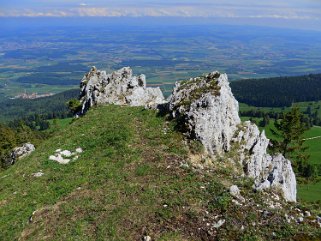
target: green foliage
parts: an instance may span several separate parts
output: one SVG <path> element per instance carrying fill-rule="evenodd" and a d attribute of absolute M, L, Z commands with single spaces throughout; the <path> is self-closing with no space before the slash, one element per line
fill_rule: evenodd
<path fill-rule="evenodd" d="M 45 120 L 59 118 L 65 118 L 72 115 L 66 105 L 67 101 L 73 98 L 77 98 L 80 90 L 69 90 L 52 96 L 36 99 L 31 100 L 17 99 L 6 99 L 0 101 L 0 110 L 1 114 L 0 118 L 0 122 L 7 122 L 16 120 L 19 121 L 22 119 L 27 122 L 35 121 L 35 116 L 38 116 Z"/>
<path fill-rule="evenodd" d="M 16 134 L 13 130 L 3 125 L 0 125 L 0 155 L 1 165 L 3 168 L 6 167 L 5 159 L 6 159 L 8 155 L 18 142 Z"/>
<path fill-rule="evenodd" d="M 240 102 L 255 106 L 264 107 L 278 107 L 291 106 L 293 102 L 318 101 L 321 99 L 321 74 L 309 74 L 309 75 L 290 77 L 283 77 L 260 79 L 249 79 L 231 82 L 231 87 L 234 94 Z"/>
<path fill-rule="evenodd" d="M 68 109 L 69 108 L 72 112 L 72 113 L 76 114 L 77 113 L 80 111 L 81 111 L 82 106 L 79 100 L 75 98 L 72 99 L 67 102 Z"/>
<path fill-rule="evenodd" d="M 297 107 L 293 107 L 289 112 L 285 113 L 280 121 L 276 121 L 275 124 L 276 129 L 277 129 L 282 140 L 278 143 L 278 147 L 280 151 L 285 157 L 289 156 L 294 159 L 303 161 L 307 160 L 307 156 L 303 153 L 307 148 L 303 146 L 304 140 L 302 136 L 307 129 L 307 128 L 302 119 L 303 115 L 302 114 Z"/>

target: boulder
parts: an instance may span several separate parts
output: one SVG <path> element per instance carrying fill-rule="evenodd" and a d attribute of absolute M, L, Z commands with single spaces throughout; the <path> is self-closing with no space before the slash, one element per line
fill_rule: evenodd
<path fill-rule="evenodd" d="M 11 165 L 15 164 L 16 161 L 25 157 L 32 153 L 35 149 L 35 146 L 33 144 L 29 143 L 26 143 L 22 145 L 22 146 L 14 148 L 11 153 L 9 157 L 6 161 L 7 164 Z"/>
<path fill-rule="evenodd" d="M 83 78 L 80 85 L 81 89 L 80 100 L 82 107 L 80 114 L 84 114 L 89 108 L 95 105 L 104 104 L 126 105 L 133 106 L 145 106 L 151 108 L 156 108 L 158 104 L 163 104 L 165 101 L 164 97 L 160 88 L 146 88 L 146 79 L 145 75 L 133 76 L 132 68 L 125 67 L 110 74 L 108 74 L 104 71 L 97 70 L 94 66 L 92 68 Z"/>

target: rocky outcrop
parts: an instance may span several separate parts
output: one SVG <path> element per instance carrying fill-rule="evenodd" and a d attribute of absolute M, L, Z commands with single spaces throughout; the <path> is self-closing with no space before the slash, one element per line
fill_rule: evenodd
<path fill-rule="evenodd" d="M 133 76 L 132 69 L 128 67 L 125 67 L 110 74 L 108 74 L 104 71 L 97 70 L 94 66 L 83 78 L 81 82 L 81 88 L 80 101 L 82 105 L 81 114 L 83 114 L 92 106 L 100 104 L 110 104 L 136 106 L 146 106 L 154 109 L 157 105 L 165 102 L 164 97 L 160 88 L 146 88 L 146 79 L 145 75 Z"/>
<path fill-rule="evenodd" d="M 282 155 L 271 156 L 266 152 L 270 141 L 266 137 L 264 131 L 261 133 L 256 125 L 249 122 L 241 123 L 238 113 L 238 103 L 234 97 L 229 86 L 227 75 L 214 72 L 209 74 L 176 84 L 169 102 L 169 108 L 172 116 L 178 120 L 178 124 L 182 130 L 189 138 L 199 140 L 204 146 L 208 154 L 212 156 L 222 156 L 227 152 L 231 151 L 232 145 L 236 150 L 237 156 L 234 158 L 243 165 L 244 174 L 254 179 L 254 186 L 257 190 L 261 190 L 273 187 L 281 190 L 285 199 L 294 202 L 296 201 L 296 180 L 289 160 L 285 159 Z"/>
<path fill-rule="evenodd" d="M 33 144 L 29 143 L 26 143 L 21 146 L 22 147 L 17 147 L 13 149 L 9 157 L 10 158 L 7 158 L 6 162 L 8 165 L 12 165 L 16 163 L 16 161 L 25 157 L 32 153 L 35 149 L 35 147 Z"/>
<path fill-rule="evenodd" d="M 223 152 L 229 151 L 231 139 L 233 138 L 234 134 L 237 129 L 237 125 L 241 123 L 238 113 L 238 103 L 234 97 L 229 86 L 228 78 L 226 74 L 221 74 L 217 72 L 214 72 L 207 75 L 191 79 L 185 82 L 177 83 L 176 84 L 169 102 L 169 107 L 173 117 L 177 118 L 183 123 L 182 125 L 186 134 L 191 138 L 199 140 L 210 154 L 220 154 Z"/>
<path fill-rule="evenodd" d="M 267 152 L 269 141 L 266 137 L 264 131 L 261 134 L 257 126 L 248 121 L 242 124 L 236 138 L 232 141 L 240 144 L 238 152 L 240 160 L 243 166 L 244 171 L 246 175 L 254 179 L 254 186 L 256 190 L 264 190 L 272 187 L 281 190 L 285 199 L 292 202 L 296 202 L 296 179 L 290 161 L 285 158 L 280 154 L 273 156 L 269 155 Z"/>

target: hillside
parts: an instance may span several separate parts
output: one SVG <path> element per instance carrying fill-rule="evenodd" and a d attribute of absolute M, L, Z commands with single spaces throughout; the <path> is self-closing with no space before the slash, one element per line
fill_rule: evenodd
<path fill-rule="evenodd" d="M 268 153 L 269 141 L 256 125 L 250 122 L 242 122 L 238 114 L 238 104 L 230 89 L 227 75 L 216 71 L 175 84 L 171 97 L 167 102 L 159 88 L 146 87 L 145 75 L 134 76 L 131 68 L 125 67 L 111 73 L 93 67 L 82 79 L 79 102 L 75 101 L 78 117 L 70 124 L 64 123 L 52 137 L 38 145 L 32 155 L 18 160 L 14 151 L 11 155 L 14 165 L 1 172 L 0 193 L 0 240 L 192 240 L 270 240 L 272 235 L 276 240 L 320 238 L 320 205 L 306 205 L 297 202 L 297 191 L 296 178 L 289 160 L 279 153 Z"/>
<path fill-rule="evenodd" d="M 26 118 L 33 115 L 43 115 L 46 119 L 59 118 L 64 118 L 71 114 L 66 105 L 66 102 L 72 98 L 77 98 L 79 94 L 79 90 L 73 89 L 51 96 L 37 99 L 28 100 L 24 99 L 0 99 L 0 110 L 1 114 L 0 118 L 0 122 L 6 122 L 11 121 L 15 119 Z"/>
<path fill-rule="evenodd" d="M 278 107 L 291 106 L 292 103 L 297 102 L 317 101 L 321 100 L 321 74 L 309 74 L 311 75 L 287 77 L 282 77 L 259 79 L 247 79 L 231 82 L 231 87 L 238 101 L 250 105 L 262 107 Z"/>
<path fill-rule="evenodd" d="M 183 135 L 175 130 L 175 123 L 158 116 L 156 112 L 138 107 L 124 107 L 109 105 L 90 110 L 86 116 L 75 121 L 50 139 L 41 144 L 31 156 L 20 161 L 9 169 L 1 173 L 0 194 L 0 240 L 118 240 L 139 240 L 146 234 L 157 240 L 211 240 L 215 239 L 244 240 L 261 238 L 269 241 L 272 233 L 276 239 L 304 238 L 321 235 L 320 230 L 308 225 L 308 219 L 302 224 L 286 221 L 285 212 L 295 215 L 296 211 L 290 209 L 291 205 L 277 199 L 269 201 L 270 196 L 278 196 L 271 193 L 256 193 L 251 190 L 251 181 L 234 173 L 228 162 L 223 160 L 211 171 L 195 169 L 187 161 L 192 153 L 197 154 L 202 150 L 196 142 L 191 142 L 189 150 L 185 144 Z M 47 159 L 58 149 L 73 150 L 80 146 L 84 151 L 77 160 L 67 165 L 61 165 Z M 240 206 L 227 190 L 232 184 L 237 184 L 246 202 Z M 277 203 L 283 208 L 271 207 Z M 304 206 L 295 205 L 304 211 Z M 43 176 L 34 175 L 41 171 Z"/>

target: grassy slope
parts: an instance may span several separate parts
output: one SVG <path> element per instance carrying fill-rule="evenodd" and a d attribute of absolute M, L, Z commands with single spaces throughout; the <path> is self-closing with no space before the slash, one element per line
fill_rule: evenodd
<path fill-rule="evenodd" d="M 163 205 L 176 205 L 180 203 L 191 202 L 198 206 L 201 201 L 199 194 L 199 176 L 189 172 L 179 175 L 181 171 L 168 169 L 171 163 L 184 156 L 186 152 L 182 145 L 182 136 L 170 128 L 165 136 L 162 131 L 165 124 L 162 118 L 155 118 L 155 114 L 138 108 L 122 108 L 110 106 L 92 111 L 85 117 L 77 121 L 50 140 L 41 145 L 33 155 L 1 174 L 1 199 L 0 224 L 3 231 L 0 235 L 0 240 L 8 240 L 19 237 L 23 239 L 38 239 L 43 236 L 60 240 L 71 237 L 75 240 L 83 240 L 85 233 L 91 239 L 103 239 L 107 238 L 119 240 L 127 240 L 121 237 L 131 237 L 137 240 L 142 232 L 141 228 L 148 226 L 145 221 L 155 217 L 150 216 L 156 214 L 156 218 L 171 217 L 170 208 L 162 210 Z M 61 148 L 73 150 L 80 145 L 85 151 L 79 160 L 69 165 L 63 166 L 48 160 L 48 156 L 54 153 L 55 149 Z M 35 213 L 34 223 L 28 225 L 28 219 L 32 212 L 41 209 L 40 213 Z M 41 170 L 46 174 L 42 177 L 36 178 L 31 174 Z M 176 235 L 169 232 L 165 235 Z"/>
<path fill-rule="evenodd" d="M 216 236 L 227 239 L 271 236 L 272 230 L 278 238 L 300 235 L 305 229 L 304 225 L 292 229 L 284 220 L 283 210 L 271 210 L 268 217 L 262 216 L 253 201 L 263 203 L 264 198 L 250 191 L 252 183 L 231 173 L 231 168 L 218 169 L 213 173 L 200 173 L 179 166 L 187 157 L 187 151 L 181 134 L 174 131 L 174 124 L 166 122 L 162 117 L 156 117 L 155 112 L 137 108 L 106 106 L 89 111 L 87 115 L 63 129 L 52 138 L 44 142 L 31 156 L 20 161 L 14 166 L 0 174 L 0 240 L 139 240 L 144 232 L 159 240 L 198 240 L 208 238 L 209 232 L 206 222 L 212 222 L 219 213 L 227 222 Z M 47 159 L 58 148 L 73 150 L 77 147 L 81 147 L 85 150 L 78 160 L 67 165 L 60 165 Z M 250 200 L 248 206 L 240 207 L 232 204 L 230 198 L 224 190 L 234 182 L 242 189 L 242 194 Z M 32 174 L 41 170 L 45 174 L 41 177 L 33 177 Z M 253 221 L 263 223 L 260 227 L 251 226 Z M 36 209 L 31 221 L 28 219 Z M 245 226 L 245 230 L 241 231 L 241 226 Z"/>

